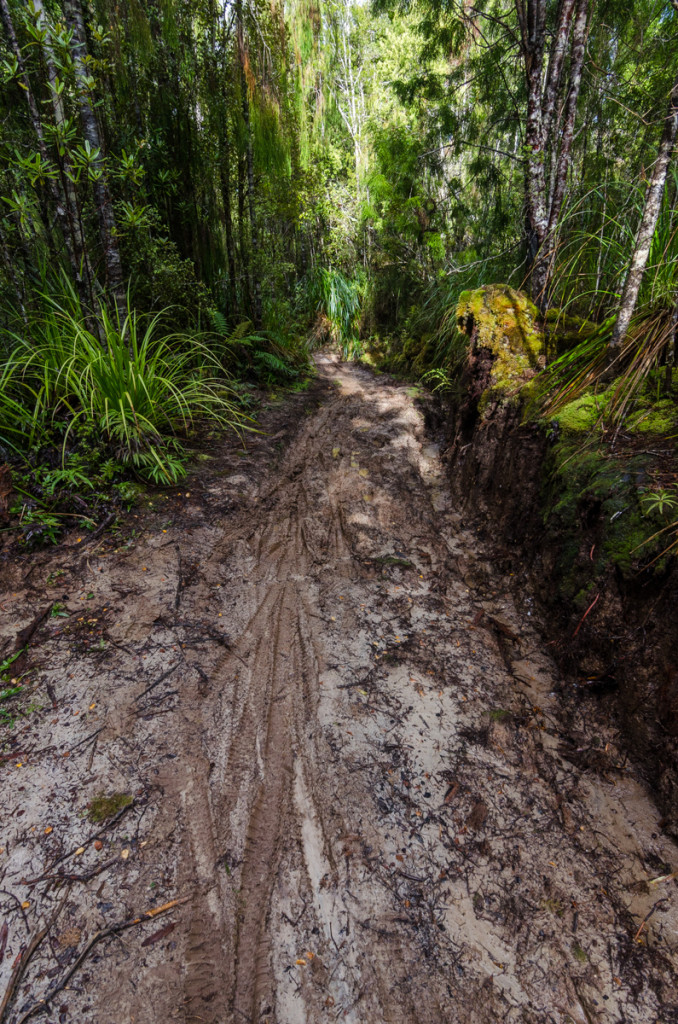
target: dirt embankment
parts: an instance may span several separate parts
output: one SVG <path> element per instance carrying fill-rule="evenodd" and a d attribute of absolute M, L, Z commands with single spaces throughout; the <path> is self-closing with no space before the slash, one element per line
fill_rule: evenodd
<path fill-rule="evenodd" d="M 524 422 L 524 408 L 514 402 L 501 402 L 479 414 L 477 396 L 484 385 L 469 381 L 464 406 L 445 410 L 446 461 L 451 488 L 460 509 L 491 546 L 503 569 L 514 574 L 527 611 L 532 606 L 544 624 L 546 641 L 564 672 L 565 686 L 574 699 L 590 707 L 603 706 L 618 719 L 626 751 L 642 766 L 664 816 L 662 826 L 678 835 L 678 618 L 678 574 L 675 558 L 654 560 L 668 542 L 662 537 L 647 548 L 642 541 L 661 526 L 643 516 L 642 493 L 656 481 L 676 479 L 676 455 L 674 438 L 616 435 L 566 438 L 542 425 Z"/>
<path fill-rule="evenodd" d="M 675 878 L 678 851 L 620 745 L 616 721 L 603 709 L 571 707 L 561 699 L 559 672 L 528 614 L 515 606 L 510 577 L 450 502 L 439 453 L 407 388 L 357 368 L 321 358 L 315 390 L 263 415 L 262 434 L 224 448 L 185 489 L 153 499 L 155 508 L 133 512 L 117 537 L 86 543 L 75 535 L 61 549 L 5 562 L 0 643 L 12 650 L 19 630 L 33 627 L 18 696 L 3 727 L 0 768 L 0 993 L 6 993 L 1 1023 L 158 1024 L 318 1024 L 325 1021 L 403 1024 L 641 1024 L 677 1021 L 678 904 Z"/>

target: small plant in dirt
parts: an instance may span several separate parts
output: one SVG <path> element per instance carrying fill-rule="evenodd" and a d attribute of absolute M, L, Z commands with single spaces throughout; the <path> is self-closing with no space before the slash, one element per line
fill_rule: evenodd
<path fill-rule="evenodd" d="M 572 945 L 572 951 L 573 955 L 577 961 L 583 964 L 588 961 L 588 957 L 584 949 L 580 945 L 576 940 Z"/>
<path fill-rule="evenodd" d="M 27 649 L 23 648 L 2 661 L 0 665 L 0 723 L 12 730 L 18 713 L 15 707 L 11 710 L 9 706 L 4 706 L 14 698 L 20 696 L 26 692 L 23 684 L 21 675 L 17 676 L 12 676 L 12 666 Z M 21 714 L 25 715 L 39 708 L 36 704 L 22 709 Z"/>
<path fill-rule="evenodd" d="M 642 500 L 645 513 L 648 515 L 655 511 L 662 515 L 678 508 L 678 489 L 675 484 L 671 490 L 660 488 L 654 491 L 649 491 L 643 496 Z"/>
<path fill-rule="evenodd" d="M 25 506 L 13 506 L 9 512 L 19 516 L 19 527 L 21 531 L 20 542 L 29 549 L 42 544 L 54 544 L 58 542 L 62 527 L 62 523 L 59 516 L 43 509 L 29 509 Z"/>
<path fill-rule="evenodd" d="M 113 817 L 121 811 L 132 804 L 133 798 L 127 794 L 119 793 L 107 795 L 101 794 L 93 799 L 88 806 L 88 818 L 93 823 L 101 823 Z"/>
<path fill-rule="evenodd" d="M 5 684 L 10 681 L 10 669 L 13 664 L 20 656 L 24 651 L 24 647 L 21 650 L 16 652 L 5 659 L 0 665 L 0 684 Z"/>
<path fill-rule="evenodd" d="M 385 567 L 398 567 L 406 569 L 413 569 L 414 567 L 413 563 L 403 558 L 392 556 L 380 556 L 375 559 L 375 562 Z"/>
<path fill-rule="evenodd" d="M 0 702 L 10 699 L 10 698 L 19 694 L 22 692 L 22 687 L 17 685 L 11 685 L 7 686 L 0 690 Z"/>
<path fill-rule="evenodd" d="M 422 377 L 422 381 L 432 392 L 449 393 L 453 391 L 455 383 L 447 370 L 443 368 L 434 368 L 425 372 Z"/>
<path fill-rule="evenodd" d="M 546 898 L 541 901 L 540 908 L 560 918 L 564 913 L 564 907 L 560 899 L 554 898 Z"/>

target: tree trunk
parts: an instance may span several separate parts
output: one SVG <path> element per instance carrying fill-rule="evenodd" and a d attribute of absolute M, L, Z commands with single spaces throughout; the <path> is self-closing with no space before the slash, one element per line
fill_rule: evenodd
<path fill-rule="evenodd" d="M 555 29 L 551 38 L 547 70 L 544 76 L 547 30 L 547 0 L 514 0 L 520 32 L 520 42 L 526 77 L 527 107 L 525 130 L 525 186 L 526 236 L 532 297 L 543 312 L 548 306 L 556 226 L 560 215 L 567 182 L 588 30 L 589 0 L 559 0 Z M 563 107 L 559 101 L 565 80 L 569 83 L 562 119 L 556 112 Z M 569 54 L 569 74 L 564 74 L 571 34 L 573 39 Z M 547 180 L 546 165 L 549 154 L 551 158 L 551 171 Z"/>
<path fill-rule="evenodd" d="M 542 82 L 546 24 L 545 0 L 516 0 L 516 9 L 520 30 L 527 89 L 527 112 L 525 128 L 526 168 L 526 227 L 528 250 L 531 257 L 531 288 L 533 297 L 537 305 L 545 290 L 547 268 L 540 254 L 548 223 L 545 175 L 545 143 L 542 127 Z"/>
<path fill-rule="evenodd" d="M 24 324 L 28 327 L 28 321 L 24 301 L 25 276 L 22 276 L 22 281 L 17 277 L 13 260 L 0 221 L 0 259 L 5 273 L 14 291 L 15 295 Z"/>
<path fill-rule="evenodd" d="M 563 120 L 559 127 L 560 145 L 554 135 L 553 142 L 554 163 L 549 201 L 549 213 L 547 230 L 541 244 L 542 252 L 541 258 L 545 266 L 545 277 L 542 286 L 540 309 L 544 310 L 548 307 L 550 288 L 555 258 L 558 225 L 566 190 L 570 166 L 576 114 L 581 84 L 588 31 L 589 0 L 579 0 L 572 32 L 572 39 L 569 88 L 565 105 Z"/>
<path fill-rule="evenodd" d="M 89 88 L 87 82 L 85 29 L 80 0 L 65 0 L 64 9 L 68 26 L 72 33 L 71 49 L 75 70 L 80 116 L 84 138 L 98 155 L 93 159 L 94 177 L 92 185 L 106 270 L 106 285 L 117 310 L 121 323 L 126 314 L 126 302 L 122 266 L 116 231 L 116 223 L 107 178 L 102 142 L 96 117 L 89 98 Z"/>
<path fill-rule="evenodd" d="M 675 143 L 678 130 L 678 76 L 671 91 L 667 113 L 656 162 L 647 188 L 643 213 L 637 234 L 633 253 L 623 289 L 618 313 L 613 332 L 608 348 L 609 359 L 613 361 L 618 355 L 632 318 L 642 282 L 647 261 L 662 202 L 668 169 Z"/>
<path fill-rule="evenodd" d="M 547 71 L 542 108 L 542 130 L 545 142 L 550 137 L 566 51 L 575 4 L 575 0 L 560 0 L 556 33 Z"/>
<path fill-rule="evenodd" d="M 237 6 L 238 32 L 238 48 L 240 63 L 240 78 L 243 122 L 245 127 L 246 145 L 246 164 L 248 184 L 248 207 L 250 226 L 250 267 L 253 290 L 253 321 L 256 328 L 261 327 L 262 313 L 261 283 L 258 267 L 259 248 L 258 227 L 255 202 L 252 133 L 250 117 L 248 86 L 245 70 L 245 53 L 244 30 L 242 11 L 242 0 L 238 0 Z"/>
<path fill-rule="evenodd" d="M 242 289 L 243 299 L 243 305 L 249 314 L 252 310 L 249 251 L 247 245 L 245 233 L 245 159 L 238 155 L 238 226 L 240 259 L 243 285 Z"/>
<path fill-rule="evenodd" d="M 260 328 L 262 320 L 262 308 L 261 281 L 258 268 L 259 242 L 258 224 L 256 212 L 253 165 L 253 153 L 250 122 L 249 121 L 249 104 L 247 96 L 247 87 L 245 82 L 243 97 L 243 114 L 245 121 L 247 133 L 247 151 L 248 205 L 250 225 L 251 255 L 251 269 L 253 284 L 253 320 L 256 328 Z"/>
<path fill-rule="evenodd" d="M 75 188 L 73 171 L 67 150 L 62 157 L 61 170 L 61 181 L 66 200 L 67 219 L 72 245 L 77 287 L 86 317 L 87 307 L 94 308 L 94 276 L 90 261 L 81 219 L 81 213 Z M 67 121 L 61 96 L 55 88 L 58 78 L 54 56 L 49 38 L 50 27 L 45 12 L 42 0 L 33 0 L 37 24 L 47 32 L 42 44 L 49 82 L 53 112 L 56 126 L 65 132 Z"/>
<path fill-rule="evenodd" d="M 21 83 L 28 105 L 30 119 L 41 158 L 46 164 L 50 161 L 42 123 L 37 104 L 19 45 L 7 0 L 0 0 L 0 12 L 11 49 L 17 61 Z M 76 283 L 80 278 L 79 264 L 73 249 L 70 224 L 64 195 L 60 191 L 58 182 L 50 179 L 49 190 L 61 231 L 63 242 L 74 279 Z M 47 222 L 46 226 L 51 242 L 51 233 Z"/>
<path fill-rule="evenodd" d="M 236 284 L 236 271 L 234 247 L 231 199 L 230 172 L 230 155 L 227 149 L 223 158 L 222 185 L 222 192 L 224 208 L 227 260 L 229 281 L 228 285 L 229 313 L 234 315 L 238 307 Z"/>
<path fill-rule="evenodd" d="M 580 90 L 588 30 L 589 0 L 579 0 L 572 36 L 570 83 L 560 135 L 561 140 L 558 154 L 553 193 L 550 198 L 550 207 L 548 229 L 549 237 L 553 234 L 560 215 L 565 192 L 570 164 L 576 114 Z"/>

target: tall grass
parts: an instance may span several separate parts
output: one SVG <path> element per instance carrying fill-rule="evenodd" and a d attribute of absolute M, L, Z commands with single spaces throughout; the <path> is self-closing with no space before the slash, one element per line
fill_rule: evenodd
<path fill-rule="evenodd" d="M 678 191 L 678 169 L 672 168 L 651 248 L 639 298 L 630 329 L 613 366 L 608 367 L 606 350 L 615 320 L 617 304 L 634 246 L 636 228 L 642 214 L 644 193 L 642 185 L 603 184 L 571 203 L 560 228 L 561 242 L 557 253 L 554 276 L 554 300 L 562 309 L 579 313 L 597 322 L 597 329 L 579 345 L 553 362 L 544 376 L 542 386 L 549 413 L 555 413 L 589 389 L 608 388 L 611 374 L 615 379 L 606 403 L 606 421 L 618 427 L 633 408 L 635 399 L 649 375 L 673 353 L 676 325 L 675 312 L 678 301 L 678 212 L 674 201 Z M 666 390 L 673 388 L 670 367 L 666 374 Z"/>
<path fill-rule="evenodd" d="M 365 289 L 365 282 L 359 275 L 349 279 L 339 270 L 320 267 L 311 276 L 308 287 L 308 296 L 315 315 L 315 321 L 311 333 L 311 344 L 318 346 L 324 343 L 334 343 L 340 347 L 344 358 L 359 355 L 361 350 L 359 328 L 361 308 Z"/>
<path fill-rule="evenodd" d="M 56 428 L 61 429 L 63 453 L 74 436 L 86 433 L 93 445 L 102 444 L 119 463 L 156 482 L 174 483 L 184 474 L 183 441 L 201 419 L 222 428 L 243 426 L 243 419 L 235 393 L 218 358 L 201 335 L 168 332 L 162 328 L 166 315 L 143 316 L 130 309 L 122 321 L 101 308 L 95 328 L 77 309 L 46 296 L 44 312 L 30 321 L 28 331 L 8 333 L 0 371 L 0 430 L 3 442 L 16 452 L 28 450 Z"/>

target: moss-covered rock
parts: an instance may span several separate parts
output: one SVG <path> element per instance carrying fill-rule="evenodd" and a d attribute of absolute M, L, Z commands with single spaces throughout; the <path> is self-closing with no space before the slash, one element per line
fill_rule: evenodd
<path fill-rule="evenodd" d="M 491 363 L 488 386 L 480 404 L 481 412 L 493 395 L 498 398 L 514 390 L 519 385 L 532 377 L 544 363 L 544 336 L 538 324 L 538 310 L 525 294 L 506 285 L 496 284 L 462 292 L 457 305 L 457 321 L 459 329 L 471 338 L 471 357 L 476 351 L 485 350 L 490 353 Z"/>
<path fill-rule="evenodd" d="M 108 795 L 102 794 L 94 798 L 90 803 L 88 807 L 88 816 L 90 821 L 94 823 L 100 823 L 113 817 L 121 811 L 128 807 L 133 803 L 133 799 L 130 795 L 121 793 L 115 793 Z"/>

